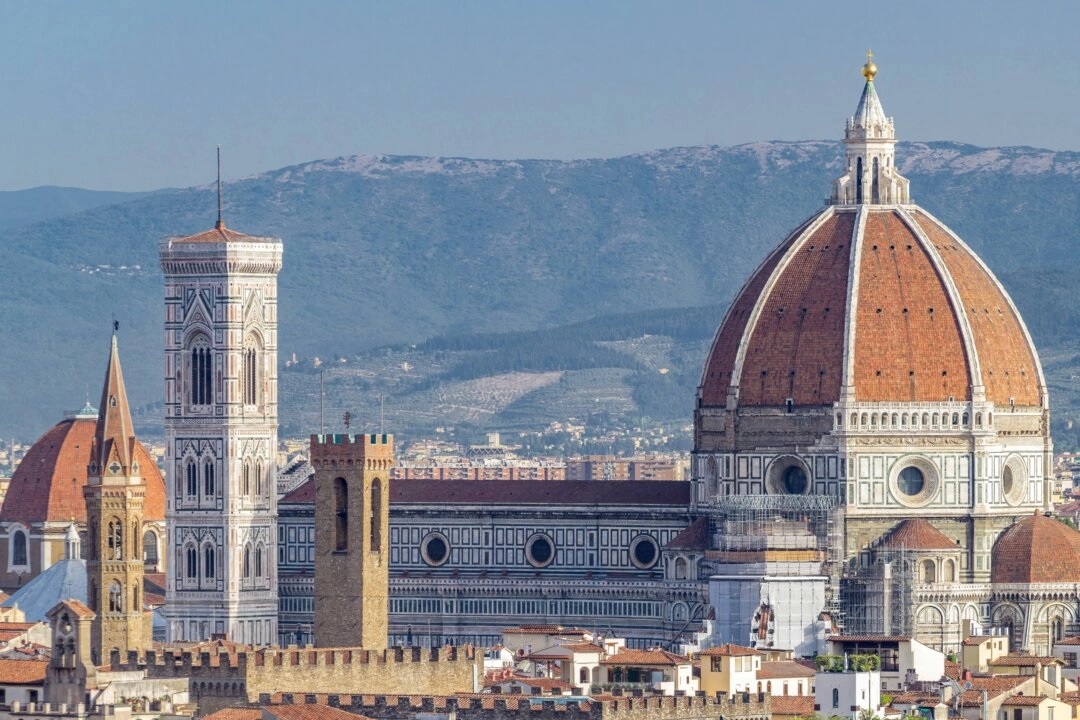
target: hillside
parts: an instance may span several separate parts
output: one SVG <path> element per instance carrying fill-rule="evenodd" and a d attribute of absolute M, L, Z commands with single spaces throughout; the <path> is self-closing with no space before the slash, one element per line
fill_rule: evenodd
<path fill-rule="evenodd" d="M 804 142 L 668 149 L 614 159 L 570 161 L 502 161 L 360 155 L 308 163 L 226 183 L 227 224 L 246 232 L 277 235 L 285 240 L 285 265 L 280 278 L 280 355 L 346 357 L 353 368 L 375 348 L 423 343 L 427 338 L 554 328 L 619 313 L 679 307 L 722 308 L 761 257 L 801 219 L 819 208 L 840 165 L 840 143 Z M 125 373 L 132 400 L 151 411 L 161 396 L 161 286 L 156 243 L 161 237 L 203 230 L 213 221 L 213 187 L 166 191 L 0 230 L 0 246 L 14 271 L 0 289 L 0 361 L 6 369 L 0 388 L 0 436 L 29 439 L 98 391 L 112 315 L 120 320 Z M 1041 346 L 1058 346 L 1076 334 L 1080 313 L 1070 301 L 1078 233 L 1080 154 L 1021 148 L 980 148 L 952 143 L 901 143 L 897 153 L 916 200 L 955 229 L 1003 277 Z M 674 394 L 690 408 L 697 371 L 692 340 L 675 342 L 669 351 L 621 337 L 592 341 L 569 370 L 515 369 L 546 373 L 536 378 L 517 377 L 504 392 L 516 414 L 495 416 L 479 405 L 474 417 L 529 424 L 561 409 L 551 397 L 586 398 L 594 386 L 573 373 L 598 372 L 614 412 L 640 413 L 645 392 L 628 379 L 649 367 L 640 354 L 674 352 L 687 366 L 661 395 Z M 296 395 L 282 392 L 282 421 L 308 431 L 311 386 L 301 382 Z M 450 385 L 478 381 L 487 357 L 476 368 L 429 383 L 447 407 L 472 403 L 448 394 Z M 611 360 L 635 356 L 639 365 Z"/>

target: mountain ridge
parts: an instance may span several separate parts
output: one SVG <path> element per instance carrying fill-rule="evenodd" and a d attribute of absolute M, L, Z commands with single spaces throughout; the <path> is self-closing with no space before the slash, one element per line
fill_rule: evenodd
<path fill-rule="evenodd" d="M 227 224 L 246 233 L 283 237 L 285 254 L 279 294 L 281 357 L 350 357 L 387 344 L 420 342 L 432 336 L 549 328 L 621 312 L 726 304 L 760 260 L 802 219 L 820 208 L 842 163 L 841 142 L 805 141 L 664 149 L 603 160 L 484 160 L 360 154 L 293 165 L 225 183 L 224 211 Z M 0 360 L 7 369 L 0 391 L 0 436 L 35 437 L 58 420 L 63 409 L 81 406 L 86 387 L 97 384 L 113 314 L 122 322 L 121 347 L 133 403 L 151 405 L 161 399 L 161 279 L 157 264 L 157 241 L 206 229 L 214 223 L 215 187 L 206 186 L 158 192 L 0 231 L 0 248 L 19 271 L 0 291 Z M 1080 313 L 1064 302 L 1080 225 L 1080 193 L 1075 182 L 1080 153 L 935 143 L 900 143 L 897 161 L 911 179 L 913 198 L 949 225 L 998 272 L 1041 344 L 1059 342 L 1080 327 Z"/>

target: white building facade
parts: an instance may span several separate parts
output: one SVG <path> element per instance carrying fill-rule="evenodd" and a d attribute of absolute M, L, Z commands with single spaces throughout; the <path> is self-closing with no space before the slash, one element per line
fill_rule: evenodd
<path fill-rule="evenodd" d="M 163 239 L 158 248 L 165 279 L 165 423 L 166 438 L 168 563 L 166 619 L 166 641 L 199 641 L 218 633 L 240 643 L 267 644 L 277 641 L 276 505 L 277 389 L 277 276 L 282 264 L 282 242 L 275 238 L 249 236 L 227 229 L 220 220 L 213 230 L 187 237 Z"/>

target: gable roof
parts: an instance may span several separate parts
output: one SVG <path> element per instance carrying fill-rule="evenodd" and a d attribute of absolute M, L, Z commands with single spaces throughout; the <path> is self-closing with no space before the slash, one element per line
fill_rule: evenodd
<path fill-rule="evenodd" d="M 710 527 L 708 518 L 703 516 L 696 519 L 665 545 L 665 549 L 674 550 L 705 550 L 711 547 Z"/>
<path fill-rule="evenodd" d="M 624 648 L 617 654 L 603 657 L 600 661 L 600 665 L 662 665 L 667 666 L 688 665 L 692 663 L 688 658 L 659 649 L 641 650 Z"/>
<path fill-rule="evenodd" d="M 718 656 L 742 656 L 759 655 L 758 651 L 751 648 L 730 643 L 707 649 L 700 652 L 700 655 L 709 657 Z"/>

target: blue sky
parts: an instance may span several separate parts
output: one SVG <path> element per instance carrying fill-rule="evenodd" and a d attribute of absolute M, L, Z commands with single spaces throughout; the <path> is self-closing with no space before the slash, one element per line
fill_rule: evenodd
<path fill-rule="evenodd" d="M 227 179 L 310 160 L 362 152 L 508 158 L 573 158 L 614 156 L 662 147 L 841 137 L 844 117 L 853 111 L 861 88 L 859 69 L 870 46 L 879 65 L 878 91 L 902 138 L 1080 150 L 1080 46 L 1073 37 L 1080 22 L 1080 3 L 950 2 L 657 2 L 558 0 L 531 2 L 328 2 L 221 1 L 70 3 L 8 0 L 0 5 L 0 138 L 0 190 L 48 184 L 126 190 L 199 184 L 213 180 L 215 144 L 223 144 Z"/>

